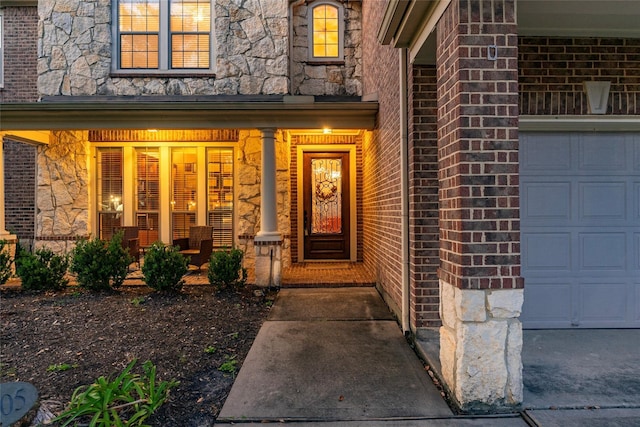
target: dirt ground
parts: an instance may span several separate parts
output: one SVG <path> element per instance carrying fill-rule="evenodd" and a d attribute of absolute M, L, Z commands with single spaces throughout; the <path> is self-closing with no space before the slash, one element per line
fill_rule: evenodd
<path fill-rule="evenodd" d="M 36 294 L 13 290 L 3 290 L 0 295 L 0 382 L 24 381 L 32 383 L 39 391 L 40 399 L 56 412 L 66 404 L 77 387 L 90 384 L 98 377 L 118 374 L 132 359 L 138 359 L 136 372 L 141 372 L 143 361 L 150 360 L 156 365 L 159 380 L 180 380 L 180 385 L 171 391 L 170 399 L 147 421 L 154 426 L 212 426 L 234 382 L 234 374 L 222 372 L 217 368 L 234 357 L 239 369 L 272 303 L 273 295 L 257 296 L 251 287 L 241 291 L 216 294 L 210 285 L 186 286 L 179 295 L 156 293 L 145 287 L 123 287 L 118 292 L 96 294 L 73 288 L 57 293 Z"/>

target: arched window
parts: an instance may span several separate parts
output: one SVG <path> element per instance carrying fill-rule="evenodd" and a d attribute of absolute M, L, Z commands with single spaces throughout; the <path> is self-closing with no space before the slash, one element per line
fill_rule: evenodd
<path fill-rule="evenodd" d="M 319 1 L 311 5 L 309 11 L 309 42 L 310 60 L 323 61 L 343 61 L 344 27 L 343 8 L 341 4 L 331 1 Z"/>

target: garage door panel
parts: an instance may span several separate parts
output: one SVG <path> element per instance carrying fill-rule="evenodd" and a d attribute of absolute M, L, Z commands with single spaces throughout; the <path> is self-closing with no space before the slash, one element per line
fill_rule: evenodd
<path fill-rule="evenodd" d="M 624 271 L 626 268 L 626 235 L 623 233 L 579 233 L 580 257 L 579 269 L 583 270 L 593 270 Z"/>
<path fill-rule="evenodd" d="M 571 233 L 560 234 L 546 233 L 523 233 L 522 240 L 523 252 L 527 253 L 522 266 L 525 271 L 537 271 L 541 273 L 548 272 L 552 274 L 559 272 L 567 272 L 571 271 Z"/>
<path fill-rule="evenodd" d="M 529 144 L 528 135 L 523 134 L 520 138 L 520 161 L 522 166 L 528 170 L 561 172 L 570 169 L 571 155 L 571 151 L 570 144 L 565 143 L 570 139 L 566 134 L 545 134 L 544 140 L 540 141 L 536 138 L 535 143 Z"/>
<path fill-rule="evenodd" d="M 522 318 L 529 327 L 569 327 L 571 324 L 571 313 L 569 307 L 571 307 L 571 282 L 552 282 L 537 280 L 531 283 L 527 283 L 528 289 L 526 287 L 527 294 L 523 304 L 522 314 Z"/>
<path fill-rule="evenodd" d="M 579 168 L 583 171 L 608 171 L 617 172 L 627 169 L 627 146 L 624 135 L 608 134 L 584 134 L 575 137 L 579 139 Z"/>
<path fill-rule="evenodd" d="M 640 328 L 640 133 L 590 133 L 525 133 L 521 140 L 521 156 L 525 161 L 520 163 L 521 209 L 522 274 L 525 279 L 525 301 L 522 318 L 525 328 L 549 327 L 616 328 L 632 327 Z"/>
<path fill-rule="evenodd" d="M 580 294 L 580 311 L 579 316 L 582 323 L 614 323 L 619 324 L 627 321 L 628 313 L 628 286 L 624 283 L 578 283 L 578 287 Z"/>
<path fill-rule="evenodd" d="M 590 222 L 599 221 L 604 225 L 609 224 L 605 221 L 624 221 L 627 217 L 627 204 L 628 196 L 625 182 L 583 182 L 579 184 L 580 210 L 581 220 Z"/>
<path fill-rule="evenodd" d="M 523 200 L 523 206 L 526 210 L 526 216 L 532 220 L 555 221 L 569 221 L 571 218 L 571 182 L 527 182 L 521 189 Z"/>

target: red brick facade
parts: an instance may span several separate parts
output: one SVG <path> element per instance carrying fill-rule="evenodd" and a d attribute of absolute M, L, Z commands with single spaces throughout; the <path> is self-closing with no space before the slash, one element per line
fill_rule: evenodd
<path fill-rule="evenodd" d="M 299 221 L 298 202 L 298 181 L 302 178 L 298 176 L 298 164 L 297 149 L 299 145 L 329 145 L 333 144 L 344 145 L 354 145 L 356 149 L 356 187 L 355 191 L 356 197 L 356 213 L 357 261 L 362 262 L 363 258 L 363 224 L 362 199 L 359 194 L 362 194 L 362 136 L 333 136 L 325 135 L 317 136 L 301 135 L 291 136 L 290 145 L 290 185 L 291 207 L 290 221 L 291 223 L 291 254 L 292 264 L 301 261 L 298 257 L 298 252 L 299 248 L 298 241 L 299 237 L 298 232 Z"/>
<path fill-rule="evenodd" d="M 364 263 L 370 271 L 374 272 L 377 282 L 387 301 L 398 314 L 402 303 L 401 250 L 401 157 L 399 71 L 399 51 L 390 46 L 381 46 L 375 38 L 386 7 L 386 2 L 380 1 L 363 2 L 363 50 L 366 54 L 363 59 L 363 95 L 378 93 L 379 103 L 379 120 L 376 130 L 366 136 L 363 146 L 363 181 Z"/>
<path fill-rule="evenodd" d="M 611 81 L 610 98 L 607 114 L 622 115 L 640 115 L 640 40 L 636 39 L 523 37 L 519 41 L 519 59 L 520 113 L 524 115 L 581 115 L 588 114 L 587 98 L 583 88 L 583 81 L 602 80 Z"/>
<path fill-rule="evenodd" d="M 439 286 L 437 272 L 439 264 L 438 175 L 437 111 L 436 92 L 437 84 L 435 66 L 410 66 L 409 82 L 410 86 L 409 95 L 409 208 L 410 245 L 411 323 L 417 327 L 440 327 L 439 310 Z"/>
<path fill-rule="evenodd" d="M 5 183 L 5 215 L 6 229 L 17 236 L 20 242 L 25 246 L 29 246 L 35 235 L 36 160 L 37 147 L 5 138 L 4 143 Z"/>
<path fill-rule="evenodd" d="M 437 70 L 438 78 L 438 130 L 440 173 L 440 279 L 461 289 L 509 289 L 523 287 L 520 271 L 518 157 L 518 84 L 517 80 L 518 42 L 514 0 L 497 0 L 493 2 L 480 2 L 472 0 L 453 1 L 438 24 Z"/>
<path fill-rule="evenodd" d="M 4 24 L 3 32 L 4 48 L 4 88 L 0 89 L 0 102 L 34 102 L 38 100 L 37 87 L 37 34 L 38 16 L 36 7 L 8 7 L 1 10 Z"/>

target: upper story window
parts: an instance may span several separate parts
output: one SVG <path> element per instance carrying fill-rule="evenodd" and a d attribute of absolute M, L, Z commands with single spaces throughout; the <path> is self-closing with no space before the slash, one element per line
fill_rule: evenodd
<path fill-rule="evenodd" d="M 200 71 L 207 71 L 211 69 L 212 48 L 211 33 L 211 0 L 117 0 L 117 49 L 115 69 L 130 72 L 156 70 L 161 72 Z"/>
<path fill-rule="evenodd" d="M 341 4 L 331 1 L 320 1 L 311 5 L 309 15 L 309 30 L 310 28 L 309 40 L 310 60 L 315 61 L 343 61 L 344 25 L 343 8 Z"/>

